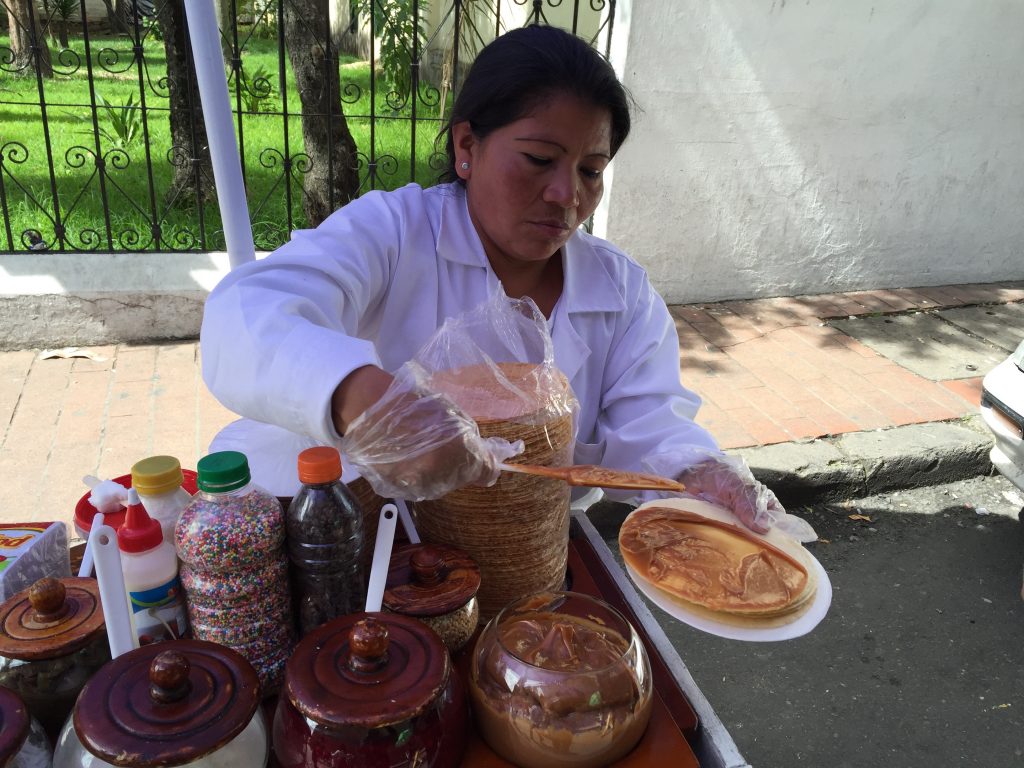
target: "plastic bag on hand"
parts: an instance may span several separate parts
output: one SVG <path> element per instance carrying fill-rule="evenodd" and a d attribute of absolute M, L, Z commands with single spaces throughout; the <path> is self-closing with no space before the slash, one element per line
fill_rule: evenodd
<path fill-rule="evenodd" d="M 754 477 L 744 459 L 695 447 L 692 451 L 690 466 L 678 474 L 678 478 L 686 487 L 686 494 L 731 510 L 742 523 L 755 532 L 766 533 L 773 528 L 803 543 L 817 541 L 817 536 L 811 525 L 804 520 L 788 513 L 770 489 Z M 658 455 L 649 458 L 645 463 L 651 471 L 666 475 L 666 463 L 673 460 L 678 464 L 678 456 Z"/>
<path fill-rule="evenodd" d="M 447 320 L 415 356 L 396 373 L 395 380 L 382 399 L 353 422 L 342 441 L 341 449 L 349 463 L 355 465 L 379 495 L 399 497 L 414 501 L 438 498 L 468 484 L 492 485 L 499 475 L 498 464 L 523 451 L 522 442 L 481 437 L 476 421 L 469 415 L 481 407 L 500 403 L 512 421 L 535 420 L 544 422 L 569 413 L 575 426 L 578 404 L 563 374 L 555 367 L 553 345 L 544 316 L 530 299 L 512 300 L 499 291 L 475 308 Z M 471 377 L 457 375 L 461 369 L 474 369 Z"/>
<path fill-rule="evenodd" d="M 522 451 L 522 441 L 513 444 L 498 438 L 482 438 L 475 422 L 445 396 L 430 388 L 430 374 L 413 360 L 399 368 L 392 384 L 381 398 L 351 424 L 342 441 L 341 450 L 379 495 L 415 501 L 438 498 L 455 489 L 471 484 L 493 485 L 499 474 L 498 464 Z"/>

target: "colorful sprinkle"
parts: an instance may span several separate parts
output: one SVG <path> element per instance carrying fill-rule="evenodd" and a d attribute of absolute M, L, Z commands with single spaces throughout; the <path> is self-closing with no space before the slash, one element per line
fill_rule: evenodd
<path fill-rule="evenodd" d="M 265 694 L 273 693 L 280 685 L 285 662 L 295 642 L 284 540 L 285 530 L 282 510 L 276 498 L 256 486 L 249 486 L 245 495 L 219 494 L 198 494 L 182 514 L 176 529 L 175 541 L 178 553 L 183 562 L 180 571 L 193 634 L 196 639 L 217 642 L 232 648 L 246 657 L 257 671 Z"/>

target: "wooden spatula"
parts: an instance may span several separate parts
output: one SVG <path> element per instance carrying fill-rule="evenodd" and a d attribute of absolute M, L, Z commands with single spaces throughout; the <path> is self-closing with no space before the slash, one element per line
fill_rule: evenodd
<path fill-rule="evenodd" d="M 571 486 L 596 487 L 631 490 L 659 490 L 681 492 L 686 488 L 682 483 L 651 474 L 611 469 L 594 465 L 576 465 L 561 467 L 521 464 L 501 463 L 500 468 L 504 471 L 527 474 L 562 480 Z"/>

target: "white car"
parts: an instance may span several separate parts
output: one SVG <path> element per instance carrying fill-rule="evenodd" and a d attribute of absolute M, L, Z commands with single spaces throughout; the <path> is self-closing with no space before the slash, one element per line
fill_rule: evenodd
<path fill-rule="evenodd" d="M 1024 492 L 1024 340 L 1014 353 L 985 376 L 980 411 L 986 424 L 995 436 L 995 442 L 990 454 L 991 461 L 1000 473 Z"/>

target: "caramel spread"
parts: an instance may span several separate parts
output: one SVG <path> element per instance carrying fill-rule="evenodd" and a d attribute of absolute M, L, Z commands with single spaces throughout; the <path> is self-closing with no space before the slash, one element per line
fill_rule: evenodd
<path fill-rule="evenodd" d="M 627 564 L 642 577 L 672 596 L 713 611 L 750 616 L 771 616 L 794 610 L 804 604 L 813 593 L 813 586 L 806 566 L 788 553 L 759 537 L 730 524 L 678 509 L 658 507 L 637 509 L 624 523 L 619 534 L 620 549 Z"/>
<path fill-rule="evenodd" d="M 623 657 L 630 645 L 623 636 L 595 621 L 547 612 L 519 614 L 497 628 L 501 642 L 490 645 L 474 671 L 470 687 L 476 717 L 483 737 L 496 752 L 517 765 L 545 767 L 560 765 L 594 768 L 613 762 L 628 753 L 642 737 L 650 716 L 652 702 L 649 684 L 643 686 Z"/>

